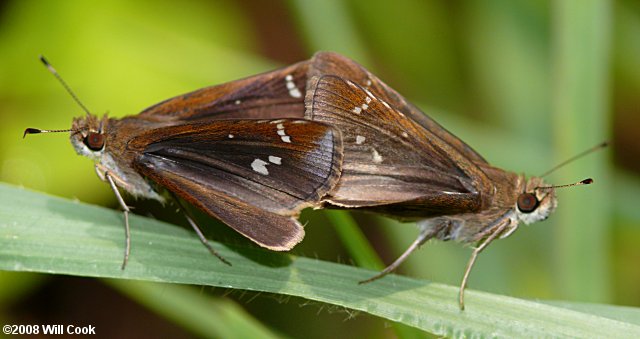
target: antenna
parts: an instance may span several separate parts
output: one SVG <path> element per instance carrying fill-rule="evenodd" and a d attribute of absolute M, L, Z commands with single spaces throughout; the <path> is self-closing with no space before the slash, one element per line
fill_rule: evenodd
<path fill-rule="evenodd" d="M 580 158 L 598 150 L 604 148 L 608 146 L 608 142 L 606 141 L 587 150 L 582 152 L 577 155 L 572 157 L 565 161 L 555 166 L 538 177 L 544 177 L 548 175 L 558 169 Z"/>
<path fill-rule="evenodd" d="M 59 74 L 53 67 L 46 59 L 42 54 L 39 58 L 41 61 L 47 68 L 58 80 L 79 106 L 89 115 L 91 114 L 85 105 L 81 102 L 77 96 Z M 74 129 L 52 130 L 46 130 L 34 128 L 26 128 L 23 134 L 23 140 L 27 134 L 51 133 L 68 132 L 78 132 L 83 129 Z"/>
<path fill-rule="evenodd" d="M 70 132 L 77 132 L 78 130 L 71 129 L 57 130 L 45 130 L 33 128 L 26 128 L 23 135 L 23 139 L 25 138 L 27 134 L 31 134 L 48 133 Z"/>
<path fill-rule="evenodd" d="M 570 184 L 560 185 L 544 186 L 540 186 L 535 188 L 534 191 L 541 190 L 546 190 L 558 188 L 563 188 L 576 186 L 593 184 L 592 183 L 595 181 L 591 178 L 587 178 L 578 182 Z"/>
<path fill-rule="evenodd" d="M 77 96 L 63 79 L 59 74 L 53 67 L 46 59 L 42 54 L 39 58 L 41 61 L 47 68 L 58 80 L 75 101 L 87 114 L 91 114 L 90 112 L 85 105 L 81 102 Z"/>

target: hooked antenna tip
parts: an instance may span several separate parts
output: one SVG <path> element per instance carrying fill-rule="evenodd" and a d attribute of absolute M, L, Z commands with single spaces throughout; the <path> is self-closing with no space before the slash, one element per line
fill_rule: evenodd
<path fill-rule="evenodd" d="M 559 188 L 574 187 L 572 186 L 588 185 L 593 183 L 595 181 L 591 178 L 588 178 L 572 184 L 559 185 L 543 186 L 536 187 L 534 190 L 536 191 L 542 189 L 546 190 Z"/>
<path fill-rule="evenodd" d="M 26 128 L 23 135 L 23 139 L 25 138 L 27 134 L 37 134 L 43 132 L 39 129 L 31 128 Z"/>
<path fill-rule="evenodd" d="M 57 74 L 57 73 L 53 67 L 43 55 L 40 55 L 39 58 L 40 60 L 51 73 Z"/>

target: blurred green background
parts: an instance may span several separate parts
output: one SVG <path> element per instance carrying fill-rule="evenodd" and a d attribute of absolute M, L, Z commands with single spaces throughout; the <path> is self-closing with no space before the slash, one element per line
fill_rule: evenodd
<path fill-rule="evenodd" d="M 495 242 L 481 255 L 470 280 L 470 288 L 531 299 L 549 299 L 640 306 L 640 141 L 640 4 L 636 1 L 543 1 L 477 0 L 461 2 L 409 0 L 385 1 L 186 1 L 179 3 L 168 1 L 0 1 L 0 180 L 61 196 L 117 207 L 111 190 L 95 176 L 91 162 L 74 154 L 66 135 L 44 135 L 20 139 L 25 126 L 49 129 L 69 128 L 72 117 L 84 114 L 36 58 L 44 53 L 92 112 L 118 117 L 134 114 L 159 101 L 197 88 L 229 81 L 309 58 L 316 50 L 335 50 L 360 62 L 499 167 L 534 175 L 606 139 L 612 142 L 611 148 L 577 161 L 550 175 L 548 180 L 561 185 L 593 176 L 595 185 L 560 190 L 558 211 L 548 221 L 524 227 L 507 239 Z M 4 323 L 70 323 L 81 318 L 121 334 L 140 330 L 139 322 L 152 323 L 141 336 L 189 337 L 195 334 L 192 327 L 174 324 L 171 317 L 126 292 L 126 282 L 116 285 L 92 279 L 0 272 L 0 319 Z M 384 321 L 362 314 L 357 316 L 300 300 L 192 287 L 201 294 L 234 300 L 262 323 L 277 332 L 294 337 L 386 337 L 394 334 Z M 430 242 L 401 268 L 400 273 L 457 286 L 471 250 L 454 243 Z M 359 224 L 387 263 L 402 252 L 418 233 L 413 226 L 357 213 Z M 306 239 L 294 252 L 333 261 L 352 262 L 328 219 L 319 211 L 302 215 L 308 222 Z M 161 213 L 141 204 L 137 211 L 162 217 Z"/>

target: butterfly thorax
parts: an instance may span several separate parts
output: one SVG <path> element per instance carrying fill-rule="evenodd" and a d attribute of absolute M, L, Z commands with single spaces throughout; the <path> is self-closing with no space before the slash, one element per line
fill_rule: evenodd
<path fill-rule="evenodd" d="M 430 218 L 418 222 L 419 226 L 428 233 L 433 233 L 435 238 L 442 240 L 452 240 L 464 243 L 475 243 L 487 237 L 502 224 L 507 224 L 506 228 L 500 233 L 499 237 L 504 238 L 512 234 L 518 227 L 521 222 L 528 224 L 544 220 L 554 211 L 557 205 L 557 200 L 553 189 L 547 189 L 543 180 L 538 177 L 532 177 L 526 180 L 525 176 L 491 167 L 484 167 L 483 170 L 491 180 L 493 192 L 483 192 L 485 208 L 478 211 Z"/>

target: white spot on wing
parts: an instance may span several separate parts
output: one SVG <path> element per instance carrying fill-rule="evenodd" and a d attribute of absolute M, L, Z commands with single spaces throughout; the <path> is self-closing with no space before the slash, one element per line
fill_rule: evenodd
<path fill-rule="evenodd" d="M 269 173 L 266 167 L 266 166 L 268 163 L 260 159 L 256 158 L 251 164 L 252 169 L 256 172 L 264 175 L 268 175 Z"/>
<path fill-rule="evenodd" d="M 286 88 L 288 89 L 290 97 L 298 98 L 302 97 L 302 94 L 293 81 L 293 75 L 289 74 L 285 76 L 285 82 Z"/>
<path fill-rule="evenodd" d="M 234 138 L 234 135 L 233 134 L 229 134 L 228 137 L 230 139 Z"/>
<path fill-rule="evenodd" d="M 372 83 L 370 79 L 369 78 L 366 82 L 366 86 L 368 87 L 371 86 Z"/>
<path fill-rule="evenodd" d="M 406 138 L 408 138 L 408 136 L 407 132 L 402 132 L 402 136 Z"/>
<path fill-rule="evenodd" d="M 277 134 L 282 138 L 280 139 L 284 142 L 291 143 L 291 141 L 290 136 L 286 135 L 286 133 L 284 129 L 284 125 L 282 123 L 278 123 L 276 127 L 277 127 Z"/>
<path fill-rule="evenodd" d="M 380 155 L 376 149 L 372 149 L 373 162 L 378 164 L 382 162 L 383 161 L 383 157 Z"/>
<path fill-rule="evenodd" d="M 289 91 L 290 96 L 294 97 L 295 98 L 301 98 L 302 96 L 301 92 L 297 89 L 299 88 L 294 88 Z"/>
<path fill-rule="evenodd" d="M 237 105 L 241 104 L 241 100 L 237 99 L 239 100 L 235 100 L 235 104 Z"/>
<path fill-rule="evenodd" d="M 367 94 L 370 98 L 371 97 L 375 98 L 375 94 L 374 96 L 369 90 L 365 88 L 364 90 Z"/>
<path fill-rule="evenodd" d="M 368 92 L 370 96 L 367 96 L 365 99 L 365 103 L 361 104 L 361 106 L 357 106 L 351 111 L 357 114 L 361 113 L 361 111 L 366 110 L 370 107 L 369 106 L 368 104 L 372 101 L 371 96 L 372 96 L 367 90 L 367 94 Z"/>
<path fill-rule="evenodd" d="M 269 162 L 270 162 L 277 165 L 281 165 L 281 158 L 276 156 L 269 156 L 268 158 Z"/>
<path fill-rule="evenodd" d="M 356 144 L 360 145 L 361 144 L 365 142 L 366 138 L 363 136 L 357 135 L 356 138 Z"/>

